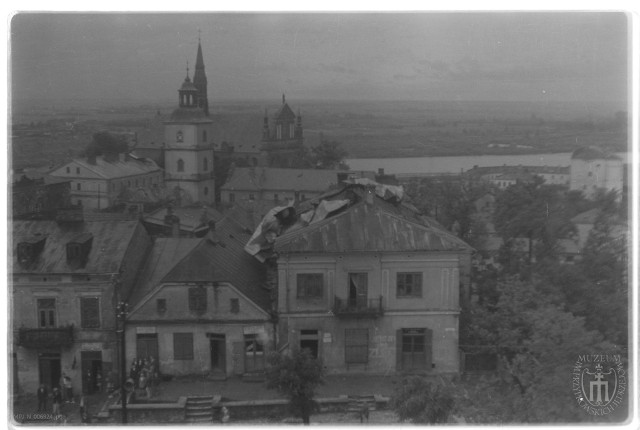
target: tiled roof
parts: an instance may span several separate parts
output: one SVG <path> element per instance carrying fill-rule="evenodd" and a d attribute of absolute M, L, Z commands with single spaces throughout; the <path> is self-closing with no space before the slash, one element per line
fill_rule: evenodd
<path fill-rule="evenodd" d="M 173 214 L 180 218 L 180 229 L 184 231 L 193 232 L 207 226 L 207 220 L 219 221 L 224 217 L 220 212 L 213 208 L 200 206 L 198 207 L 177 207 L 172 209 Z M 159 225 L 164 225 L 165 217 L 168 212 L 168 208 L 164 207 L 144 216 L 144 222 Z"/>
<path fill-rule="evenodd" d="M 221 187 L 222 190 L 271 190 L 323 192 L 333 185 L 337 185 L 338 181 L 337 176 L 340 171 L 336 170 L 271 168 L 266 167 L 248 168 L 236 167 L 226 184 Z"/>
<path fill-rule="evenodd" d="M 270 307 L 269 291 L 263 288 L 265 270 L 264 266 L 244 251 L 244 245 L 250 237 L 243 227 L 229 219 L 224 219 L 216 224 L 215 234 L 206 236 L 180 261 L 171 268 L 160 282 L 228 282 L 258 305 L 268 311 Z"/>
<path fill-rule="evenodd" d="M 137 284 L 130 299 L 130 304 L 134 306 L 157 286 L 165 275 L 173 268 L 176 263 L 180 261 L 200 243 L 201 239 L 185 238 L 157 238 L 154 243 L 147 258 Z"/>
<path fill-rule="evenodd" d="M 12 265 L 14 273 L 115 273 L 119 271 L 123 262 L 124 255 L 137 228 L 143 228 L 138 221 L 96 221 L 61 225 L 53 221 L 12 221 L 13 239 Z M 93 238 L 90 251 L 85 266 L 80 268 L 72 267 L 67 263 L 66 250 L 66 245 L 81 236 L 91 234 Z M 30 240 L 37 236 L 46 238 L 44 247 L 33 263 L 24 268 L 18 263 L 15 250 L 19 242 Z"/>
<path fill-rule="evenodd" d="M 96 164 L 91 164 L 85 159 L 75 159 L 66 165 L 77 164 L 92 172 L 99 177 L 106 179 L 114 179 L 157 172 L 161 170 L 154 161 L 147 159 L 136 159 L 128 156 L 127 161 L 121 161 L 120 159 L 108 161 L 104 159 L 105 158 L 101 156 L 96 158 Z M 60 173 L 55 176 L 64 177 L 68 177 L 64 172 L 64 165 L 60 168 L 55 171 Z M 83 176 L 72 175 L 69 177 L 77 177 L 82 178 Z"/>
<path fill-rule="evenodd" d="M 294 225 L 277 238 L 274 250 L 279 253 L 364 252 L 425 251 L 429 252 L 448 251 L 471 251 L 470 246 L 426 217 L 421 216 L 410 208 L 401 204 L 388 202 L 373 194 L 367 203 L 362 187 L 345 187 L 344 193 L 333 194 L 333 199 L 349 199 L 353 204 L 338 210 L 321 221 L 305 226 Z"/>

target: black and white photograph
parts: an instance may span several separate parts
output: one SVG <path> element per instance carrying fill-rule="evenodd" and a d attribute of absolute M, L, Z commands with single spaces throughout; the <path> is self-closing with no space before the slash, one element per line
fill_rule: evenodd
<path fill-rule="evenodd" d="M 7 314 L 6 404 L 9 426 L 137 426 L 424 425 L 492 426 L 517 425 L 638 426 L 636 293 L 634 287 L 634 135 L 638 114 L 634 96 L 638 16 L 629 10 L 379 11 L 13 11 L 7 19 Z"/>

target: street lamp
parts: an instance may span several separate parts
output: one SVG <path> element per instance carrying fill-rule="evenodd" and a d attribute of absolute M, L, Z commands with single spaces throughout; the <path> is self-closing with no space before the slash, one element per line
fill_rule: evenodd
<path fill-rule="evenodd" d="M 120 301 L 117 306 L 116 317 L 119 322 L 120 330 L 117 331 L 120 333 L 120 373 L 121 403 L 122 423 L 127 423 L 127 394 L 125 386 L 126 384 L 126 365 L 125 342 L 126 344 L 125 335 L 125 326 L 128 313 L 128 305 L 126 302 Z"/>

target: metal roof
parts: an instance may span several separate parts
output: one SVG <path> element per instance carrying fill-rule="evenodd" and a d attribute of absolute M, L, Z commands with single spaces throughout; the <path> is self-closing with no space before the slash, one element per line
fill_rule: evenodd
<path fill-rule="evenodd" d="M 281 254 L 296 253 L 348 252 L 393 252 L 416 251 L 434 252 L 447 251 L 471 251 L 471 247 L 459 238 L 402 204 L 388 202 L 372 193 L 367 197 L 363 187 L 345 187 L 345 193 L 334 194 L 331 198 L 338 199 L 350 198 L 352 204 L 329 215 L 321 221 L 307 226 L 294 225 L 276 239 L 274 251 Z"/>

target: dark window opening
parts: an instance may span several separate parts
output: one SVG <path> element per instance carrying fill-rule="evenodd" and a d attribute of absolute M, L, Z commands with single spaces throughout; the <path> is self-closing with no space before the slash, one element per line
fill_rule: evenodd
<path fill-rule="evenodd" d="M 297 274 L 297 298 L 303 299 L 314 298 L 323 298 L 323 274 L 319 273 L 307 274 Z"/>
<path fill-rule="evenodd" d="M 319 354 L 319 334 L 318 330 L 300 330 L 300 349 L 302 350 L 307 349 L 314 358 L 318 358 Z"/>
<path fill-rule="evenodd" d="M 416 272 L 418 273 L 397 273 L 397 297 L 422 297 L 422 273 Z"/>
<path fill-rule="evenodd" d="M 206 311 L 207 307 L 207 291 L 205 287 L 200 286 L 196 287 L 189 288 L 189 310 L 198 312 L 202 312 Z"/>
<path fill-rule="evenodd" d="M 39 328 L 51 328 L 56 327 L 56 300 L 53 298 L 48 298 L 46 299 L 37 299 L 38 323 Z"/>
<path fill-rule="evenodd" d="M 230 300 L 230 312 L 235 314 L 239 313 L 240 309 L 239 308 L 239 299 L 237 298 L 233 298 L 231 299 Z"/>
<path fill-rule="evenodd" d="M 165 313 L 167 309 L 166 300 L 167 299 L 157 299 L 156 301 L 157 311 L 160 315 L 161 314 Z"/>

